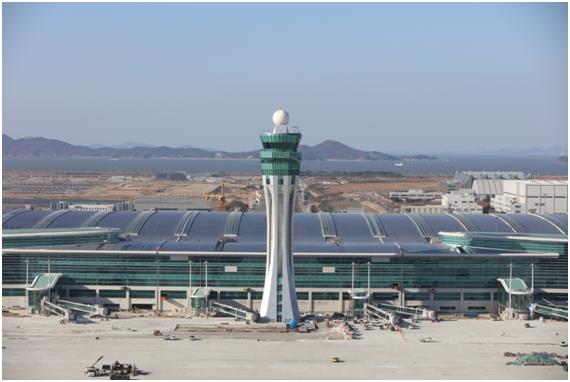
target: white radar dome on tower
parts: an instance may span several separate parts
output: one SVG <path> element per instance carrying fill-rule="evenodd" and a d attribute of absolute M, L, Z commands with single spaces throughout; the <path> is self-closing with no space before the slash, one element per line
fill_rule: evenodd
<path fill-rule="evenodd" d="M 272 119 L 275 126 L 285 126 L 288 124 L 289 120 L 289 115 L 287 111 L 283 109 L 279 109 L 274 112 Z"/>

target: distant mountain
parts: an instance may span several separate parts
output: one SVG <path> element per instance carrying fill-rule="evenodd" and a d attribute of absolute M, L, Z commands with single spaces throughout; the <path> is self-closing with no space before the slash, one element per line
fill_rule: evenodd
<path fill-rule="evenodd" d="M 399 160 L 400 158 L 396 156 L 375 151 L 363 151 L 355 149 L 337 141 L 331 140 L 327 140 L 314 146 L 301 145 L 299 149 L 302 153 L 304 159 L 311 160 L 324 160 L 328 159 L 349 160 Z"/>
<path fill-rule="evenodd" d="M 126 148 L 143 147 L 156 147 L 158 146 L 143 143 L 133 142 L 125 142 L 125 143 L 113 145 L 92 144 L 88 145 L 88 147 L 93 148 L 106 148 L 104 147 L 111 148 L 117 148 L 122 149 Z"/>
<path fill-rule="evenodd" d="M 39 137 L 14 139 L 3 133 L 3 156 L 63 157 L 86 156 L 94 157 L 135 158 L 154 158 L 158 157 L 179 158 L 235 158 L 250 159 L 259 158 L 259 150 L 243 152 L 230 152 L 201 149 L 187 146 L 173 148 L 165 146 L 142 146 L 120 148 L 116 147 L 93 147 L 74 145 L 58 140 Z M 332 140 L 327 140 L 315 146 L 300 145 L 299 149 L 303 155 L 303 159 L 310 160 L 392 160 L 415 159 L 436 159 L 436 157 L 424 155 L 397 156 L 375 151 L 364 151 L 352 148 L 342 143 Z"/>

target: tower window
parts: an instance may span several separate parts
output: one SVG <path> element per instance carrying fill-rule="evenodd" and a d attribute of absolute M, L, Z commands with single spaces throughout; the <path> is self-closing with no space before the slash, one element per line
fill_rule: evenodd
<path fill-rule="evenodd" d="M 266 178 L 266 184 L 269 185 L 270 183 L 270 179 L 268 178 Z"/>
<path fill-rule="evenodd" d="M 284 181 L 282 177 L 279 177 L 278 179 L 278 183 L 279 185 L 283 185 L 284 183 Z"/>

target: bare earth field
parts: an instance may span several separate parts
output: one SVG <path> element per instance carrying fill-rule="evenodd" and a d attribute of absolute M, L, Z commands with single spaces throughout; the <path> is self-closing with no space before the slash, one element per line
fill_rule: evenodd
<path fill-rule="evenodd" d="M 567 373 L 559 366 L 507 366 L 503 351 L 520 352 L 544 351 L 567 355 L 567 349 L 560 346 L 560 341 L 566 341 L 568 325 L 564 322 L 531 322 L 532 328 L 525 328 L 522 321 L 494 321 L 479 319 L 420 323 L 420 329 L 404 329 L 402 333 L 380 330 L 362 330 L 363 338 L 358 340 L 331 340 L 326 328 L 310 335 L 295 333 L 270 334 L 250 333 L 251 337 L 232 338 L 231 332 L 227 336 L 196 334 L 201 340 L 191 341 L 186 336 L 177 341 L 166 341 L 152 334 L 155 329 L 168 333 L 178 324 L 200 325 L 227 322 L 231 325 L 245 325 L 228 319 L 139 318 L 99 321 L 87 324 L 74 324 L 60 325 L 55 317 L 3 317 L 2 379 L 85 379 L 83 369 L 103 354 L 101 363 L 122 362 L 134 362 L 138 367 L 152 373 L 140 379 L 567 379 Z M 421 343 L 419 338 L 432 337 L 433 343 Z M 345 361 L 340 363 L 329 362 L 333 356 Z"/>

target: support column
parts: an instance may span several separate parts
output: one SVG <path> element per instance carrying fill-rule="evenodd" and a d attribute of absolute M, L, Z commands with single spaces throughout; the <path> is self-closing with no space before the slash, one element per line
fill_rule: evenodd
<path fill-rule="evenodd" d="M 126 310 L 130 311 L 131 309 L 131 308 L 130 290 L 126 289 L 125 299 L 126 301 Z"/>
<path fill-rule="evenodd" d="M 312 291 L 310 291 L 309 290 L 308 295 L 309 311 L 312 313 L 314 313 L 313 294 Z"/>
<path fill-rule="evenodd" d="M 339 292 L 339 311 L 342 313 L 344 313 L 344 308 L 343 295 L 343 291 Z"/>

